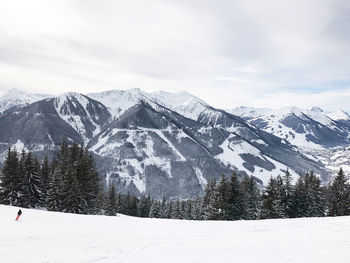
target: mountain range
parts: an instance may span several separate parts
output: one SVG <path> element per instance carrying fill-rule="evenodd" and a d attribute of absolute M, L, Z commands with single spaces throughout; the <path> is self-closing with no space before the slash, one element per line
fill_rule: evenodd
<path fill-rule="evenodd" d="M 35 152 L 39 157 L 45 155 L 52 156 L 64 138 L 87 146 L 95 158 L 97 166 L 106 184 L 113 183 L 119 192 L 137 194 L 146 193 L 157 199 L 187 198 L 202 194 L 208 181 L 220 178 L 222 174 L 229 175 L 235 172 L 240 176 L 253 175 L 261 185 L 266 185 L 270 177 L 283 174 L 288 168 L 296 181 L 299 174 L 312 170 L 326 183 L 332 177 L 332 172 L 339 164 L 347 165 L 346 152 L 349 144 L 350 118 L 346 112 L 326 113 L 318 108 L 304 110 L 293 107 L 280 110 L 260 109 L 241 107 L 229 110 L 216 109 L 198 98 L 186 92 L 175 93 L 163 92 L 147 93 L 137 89 L 130 90 L 112 90 L 99 93 L 83 94 L 71 92 L 56 96 L 31 94 L 14 90 L 0 98 L 0 159 L 4 160 L 8 147 L 14 147 L 18 150 L 26 149 Z"/>

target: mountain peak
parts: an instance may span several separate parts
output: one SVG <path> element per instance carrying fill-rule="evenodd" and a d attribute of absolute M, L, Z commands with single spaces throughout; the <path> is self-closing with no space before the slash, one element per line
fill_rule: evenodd
<path fill-rule="evenodd" d="M 35 94 L 20 90 L 16 88 L 13 88 L 6 92 L 0 99 L 0 112 L 5 112 L 5 111 L 15 107 L 19 107 L 27 105 L 36 101 L 42 100 L 53 96 L 45 94 Z"/>
<path fill-rule="evenodd" d="M 320 107 L 316 107 L 314 105 L 311 109 L 311 111 L 316 112 L 320 112 L 320 113 L 324 112 Z"/>
<path fill-rule="evenodd" d="M 334 120 L 350 120 L 350 115 L 346 112 L 343 110 L 337 110 L 339 111 L 328 113 L 327 115 L 328 117 Z"/>

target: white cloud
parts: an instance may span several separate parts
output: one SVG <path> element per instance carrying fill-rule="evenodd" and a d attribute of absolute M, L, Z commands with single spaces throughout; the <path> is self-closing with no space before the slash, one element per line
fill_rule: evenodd
<path fill-rule="evenodd" d="M 31 91 L 56 94 L 73 90 L 79 92 L 94 92 L 110 89 L 142 88 L 147 91 L 162 90 L 176 91 L 186 90 L 219 107 L 246 105 L 267 106 L 292 104 L 291 98 L 300 104 L 307 105 L 315 104 L 332 105 L 324 98 L 331 97 L 341 100 L 348 95 L 344 90 L 349 87 L 350 54 L 348 50 L 350 39 L 348 32 L 350 23 L 350 5 L 345 1 L 321 0 L 316 2 L 300 0 L 291 1 L 225 0 L 217 2 L 205 0 L 184 1 L 158 0 L 143 1 L 139 0 L 121 1 L 103 0 L 99 1 L 61 0 L 13 0 L 0 2 L 0 86 L 2 91 L 15 87 Z M 314 98 L 312 102 L 304 98 Z"/>

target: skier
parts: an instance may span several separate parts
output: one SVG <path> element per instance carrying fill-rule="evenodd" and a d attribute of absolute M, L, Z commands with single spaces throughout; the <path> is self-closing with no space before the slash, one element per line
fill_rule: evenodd
<path fill-rule="evenodd" d="M 17 216 L 16 221 L 17 221 L 22 213 L 22 211 L 20 209 L 17 214 Z"/>

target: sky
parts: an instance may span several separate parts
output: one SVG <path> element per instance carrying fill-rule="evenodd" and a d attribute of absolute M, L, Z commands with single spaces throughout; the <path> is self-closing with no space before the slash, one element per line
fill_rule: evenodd
<path fill-rule="evenodd" d="M 241 105 L 259 107 L 278 108 L 292 105 L 305 108 L 316 106 L 329 110 L 345 109 L 350 112 L 350 11 L 350 0 L 292 0 L 222 0 L 218 1 L 200 0 L 124 0 L 0 0 L 0 95 L 13 88 L 30 92 L 56 94 L 72 91 L 83 93 L 99 92 L 107 90 L 139 88 L 147 92 L 162 90 L 173 92 L 186 91 L 199 97 L 215 107 L 233 108 Z"/>

